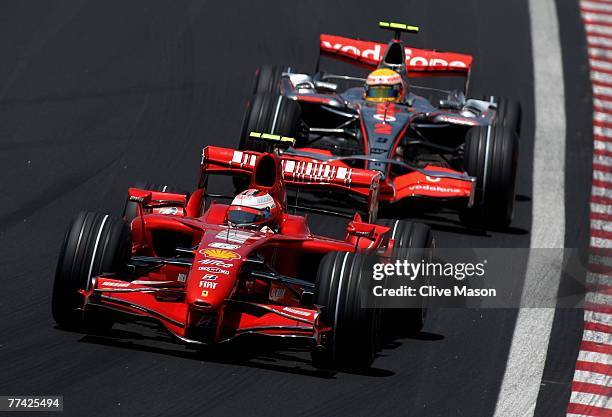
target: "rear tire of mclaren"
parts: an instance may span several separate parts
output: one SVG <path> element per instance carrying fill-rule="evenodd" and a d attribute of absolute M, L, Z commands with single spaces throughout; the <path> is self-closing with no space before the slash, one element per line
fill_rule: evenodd
<path fill-rule="evenodd" d="M 367 289 L 371 282 L 371 275 L 367 276 L 367 265 L 368 259 L 366 255 L 357 253 L 332 252 L 325 255 L 319 265 L 317 277 L 314 304 L 323 306 L 322 321 L 331 326 L 332 330 L 326 334 L 321 346 L 312 349 L 311 355 L 314 367 L 321 368 L 364 369 L 370 366 L 380 348 L 381 334 L 381 310 L 377 308 L 363 308 L 361 303 L 365 301 Z"/>
<path fill-rule="evenodd" d="M 490 101 L 492 100 L 497 106 L 497 115 L 492 125 L 498 127 L 500 126 L 508 128 L 513 130 L 519 138 L 521 134 L 522 108 L 518 101 L 503 97 L 492 97 L 484 97 L 483 100 Z"/>
<path fill-rule="evenodd" d="M 464 168 L 468 175 L 476 177 L 476 182 L 474 206 L 463 210 L 460 214 L 461 222 L 470 227 L 475 227 L 497 229 L 503 229 L 508 227 L 512 221 L 514 208 L 516 177 L 519 145 L 516 133 L 510 127 L 496 126 L 481 126 L 471 128 L 467 133 L 465 145 Z"/>
<path fill-rule="evenodd" d="M 183 194 L 189 194 L 179 189 L 178 188 L 166 185 L 161 185 L 148 182 L 138 182 L 132 187 L 144 190 L 155 191 L 160 191 L 172 193 Z M 122 214 L 122 218 L 127 221 L 128 225 L 138 216 L 138 204 L 135 202 L 126 200 Z"/>
<path fill-rule="evenodd" d="M 60 327 L 70 330 L 93 332 L 98 332 L 107 330 L 112 326 L 112 322 L 95 311 L 82 311 L 83 303 L 83 296 L 80 291 L 89 289 L 91 278 L 104 272 L 119 272 L 125 269 L 131 254 L 131 239 L 129 227 L 124 220 L 106 215 L 90 212 L 81 212 L 71 223 L 65 235 L 58 260 L 52 294 L 52 314 L 56 322 Z"/>
<path fill-rule="evenodd" d="M 385 219 L 378 219 L 377 224 L 390 228 L 390 238 L 394 240 L 394 250 L 390 262 L 405 261 L 416 264 L 426 261 L 431 261 L 433 256 L 434 240 L 430 227 L 424 224 L 410 221 Z M 385 308 L 383 316 L 383 328 L 387 334 L 395 336 L 406 336 L 419 333 L 424 325 L 427 313 L 427 299 L 421 298 L 417 300 L 420 307 L 414 307 L 405 305 L 400 308 Z M 427 285 L 429 277 L 419 277 L 413 282 L 418 286 Z M 400 303 L 406 304 L 401 300 Z"/>

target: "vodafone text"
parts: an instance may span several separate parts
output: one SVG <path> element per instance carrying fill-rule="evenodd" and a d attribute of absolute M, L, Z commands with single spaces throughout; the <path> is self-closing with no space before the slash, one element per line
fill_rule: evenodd
<path fill-rule="evenodd" d="M 357 57 L 361 57 L 365 59 L 369 59 L 375 62 L 379 62 L 382 57 L 382 46 L 378 44 L 373 45 L 373 48 L 361 50 L 353 45 L 345 45 L 341 43 L 332 43 L 324 40 L 320 43 L 323 49 L 343 52 Z M 449 61 L 437 57 L 429 58 L 423 56 L 413 55 L 413 51 L 411 48 L 405 47 L 406 62 L 409 66 L 416 67 L 447 67 L 468 68 L 467 64 L 461 60 Z"/>

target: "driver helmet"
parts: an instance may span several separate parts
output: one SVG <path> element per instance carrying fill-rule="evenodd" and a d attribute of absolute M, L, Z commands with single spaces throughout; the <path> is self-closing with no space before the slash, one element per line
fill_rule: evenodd
<path fill-rule="evenodd" d="M 277 208 L 278 206 L 272 196 L 267 192 L 255 189 L 249 189 L 238 194 L 233 200 L 227 212 L 227 221 L 230 226 L 251 228 L 254 229 L 273 228 L 277 222 Z"/>
<path fill-rule="evenodd" d="M 405 91 L 404 83 L 399 73 L 388 68 L 380 68 L 370 73 L 366 80 L 364 97 L 366 101 L 373 102 L 392 102 L 399 103 L 404 97 Z"/>

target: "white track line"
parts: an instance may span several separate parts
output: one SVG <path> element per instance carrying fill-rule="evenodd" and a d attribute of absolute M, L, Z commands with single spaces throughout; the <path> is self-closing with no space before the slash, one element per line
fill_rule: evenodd
<path fill-rule="evenodd" d="M 594 98 L 593 103 L 595 108 L 600 108 L 604 110 L 608 110 L 612 111 L 612 101 L 605 100 L 596 98 Z"/>
<path fill-rule="evenodd" d="M 612 142 L 607 141 L 595 140 L 594 142 L 594 146 L 595 150 L 602 150 L 612 152 Z"/>
<path fill-rule="evenodd" d="M 605 73 L 596 71 L 592 71 L 591 74 L 591 80 L 597 82 L 605 83 L 610 84 L 612 85 L 612 74 Z"/>
<path fill-rule="evenodd" d="M 599 324 L 605 324 L 610 325 L 611 322 L 612 324 L 612 315 L 604 313 L 592 311 L 586 311 L 585 314 L 584 321 Z"/>
<path fill-rule="evenodd" d="M 576 392 L 572 392 L 570 400 L 570 403 L 578 404 L 595 406 L 596 407 L 612 409 L 612 400 L 608 397 L 594 394 L 590 393 Z"/>
<path fill-rule="evenodd" d="M 594 133 L 597 135 L 607 138 L 612 138 L 612 129 L 598 126 L 595 126 L 594 129 Z"/>
<path fill-rule="evenodd" d="M 590 330 L 585 330 L 583 334 L 583 341 L 593 342 L 595 343 L 608 345 L 612 345 L 612 341 L 609 334 L 607 333 Z"/>
<path fill-rule="evenodd" d="M 590 209 L 592 213 L 604 214 L 608 215 L 612 215 L 612 206 L 596 203 L 590 203 Z"/>
<path fill-rule="evenodd" d="M 612 27 L 603 25 L 593 24 L 588 24 L 584 26 L 587 33 L 587 34 L 592 35 L 612 35 Z"/>
<path fill-rule="evenodd" d="M 608 167 L 612 170 L 612 156 L 602 155 L 595 155 L 594 158 L 594 162 L 600 165 L 602 165 Z M 595 193 L 595 188 L 594 191 Z"/>
<path fill-rule="evenodd" d="M 599 46 L 603 47 L 608 48 L 612 47 L 612 39 L 605 37 L 592 35 L 587 37 L 587 42 L 589 46 Z"/>
<path fill-rule="evenodd" d="M 612 365 L 612 355 L 607 354 L 603 353 L 595 352 L 580 350 L 577 360 L 587 362 L 602 363 L 608 365 Z"/>
<path fill-rule="evenodd" d="M 612 113 L 604 112 L 595 112 L 594 115 L 594 120 L 600 122 L 607 123 L 611 123 L 612 125 Z"/>
<path fill-rule="evenodd" d="M 585 21 L 585 22 L 590 23 L 612 23 L 612 15 L 603 14 L 597 13 L 587 12 L 582 14 Z"/>
<path fill-rule="evenodd" d="M 608 375 L 590 372 L 584 371 L 575 371 L 574 381 L 579 382 L 592 383 L 596 385 L 599 385 L 612 388 L 612 376 Z M 595 378 L 592 376 L 595 375 Z"/>
<path fill-rule="evenodd" d="M 612 2 L 611 4 L 595 2 L 588 1 L 584 1 L 582 2 L 581 3 L 581 7 L 586 8 L 591 10 L 608 11 L 612 11 Z"/>
<path fill-rule="evenodd" d="M 529 0 L 533 64 L 534 68 L 535 128 L 532 219 L 530 248 L 563 248 L 565 235 L 565 195 L 564 191 L 566 122 L 563 68 L 556 6 L 554 0 Z M 520 308 L 494 416 L 499 417 L 533 417 L 541 382 L 555 310 L 551 308 Z M 530 258 L 528 262 L 522 296 L 522 300 L 545 291 L 547 297 L 556 296 L 560 280 L 560 271 L 541 271 Z M 552 109 L 548 103 L 561 103 Z"/>

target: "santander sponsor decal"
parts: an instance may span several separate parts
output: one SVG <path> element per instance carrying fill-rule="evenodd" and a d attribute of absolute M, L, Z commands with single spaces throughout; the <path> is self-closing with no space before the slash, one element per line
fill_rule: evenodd
<path fill-rule="evenodd" d="M 439 71 L 450 70 L 467 72 L 471 66 L 473 58 L 469 55 L 405 47 L 406 63 L 409 71 Z M 383 57 L 387 47 L 386 45 L 378 43 L 322 34 L 320 37 L 320 49 L 326 52 L 338 54 L 357 59 L 371 65 L 377 65 Z"/>

